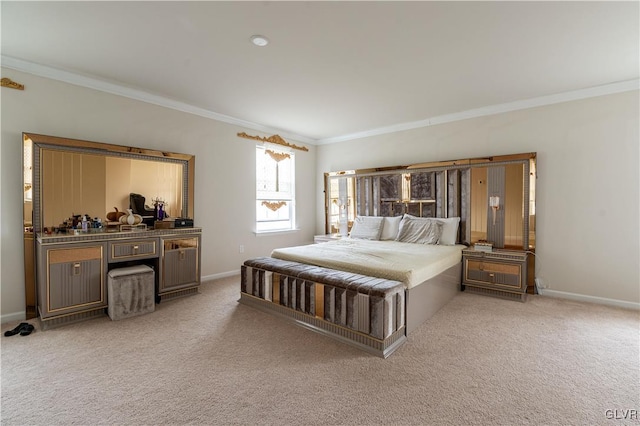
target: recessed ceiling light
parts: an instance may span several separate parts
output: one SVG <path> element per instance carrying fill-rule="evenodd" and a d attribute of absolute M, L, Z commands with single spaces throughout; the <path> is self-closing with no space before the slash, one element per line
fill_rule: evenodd
<path fill-rule="evenodd" d="M 253 35 L 251 38 L 252 43 L 257 46 L 263 47 L 267 45 L 269 42 L 269 41 L 266 37 L 259 35 Z"/>

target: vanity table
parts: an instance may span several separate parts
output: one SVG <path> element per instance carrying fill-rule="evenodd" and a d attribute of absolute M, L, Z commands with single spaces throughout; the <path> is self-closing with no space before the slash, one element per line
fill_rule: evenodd
<path fill-rule="evenodd" d="M 201 228 L 181 228 L 131 232 L 92 233 L 77 235 L 38 235 L 36 245 L 38 307 L 43 328 L 103 315 L 108 305 L 107 296 L 107 273 L 112 269 L 141 264 L 149 266 L 155 271 L 155 290 L 156 302 L 197 292 L 200 284 L 200 252 Z"/>

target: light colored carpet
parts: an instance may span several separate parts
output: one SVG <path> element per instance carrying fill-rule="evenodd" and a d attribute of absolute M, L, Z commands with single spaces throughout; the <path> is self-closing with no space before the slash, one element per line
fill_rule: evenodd
<path fill-rule="evenodd" d="M 640 323 L 639 312 L 532 295 L 525 304 L 465 293 L 459 294 L 435 316 L 409 336 L 409 341 L 388 359 L 381 359 L 238 303 L 239 276 L 202 284 L 201 294 L 159 304 L 154 313 L 113 322 L 106 317 L 43 332 L 1 338 L 2 425 L 100 424 L 123 425 L 156 424 L 294 424 L 315 425 L 338 424 L 453 424 L 506 425 L 529 424 L 562 425 L 613 424 L 606 416 L 622 416 L 624 410 L 640 410 Z M 614 420 L 628 424 L 637 424 L 637 419 Z M 3 325 L 2 332 L 15 327 L 14 323 Z"/>

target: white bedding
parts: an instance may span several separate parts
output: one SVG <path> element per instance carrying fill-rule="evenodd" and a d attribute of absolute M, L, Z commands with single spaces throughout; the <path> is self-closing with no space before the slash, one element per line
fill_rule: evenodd
<path fill-rule="evenodd" d="M 355 273 L 400 281 L 404 283 L 407 288 L 411 288 L 437 275 L 447 269 L 461 262 L 463 245 L 446 246 L 442 245 L 430 245 L 398 242 L 394 241 L 374 241 L 347 238 L 318 244 L 275 249 L 270 256 L 276 258 L 310 264 Z"/>

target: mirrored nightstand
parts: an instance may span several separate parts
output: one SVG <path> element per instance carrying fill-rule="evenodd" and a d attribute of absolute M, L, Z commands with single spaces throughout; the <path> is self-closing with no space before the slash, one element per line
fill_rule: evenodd
<path fill-rule="evenodd" d="M 462 289 L 469 291 L 516 300 L 525 301 L 528 284 L 533 280 L 533 260 L 530 254 L 523 251 L 503 250 L 499 249 L 487 252 L 470 249 L 463 250 L 463 266 Z"/>

